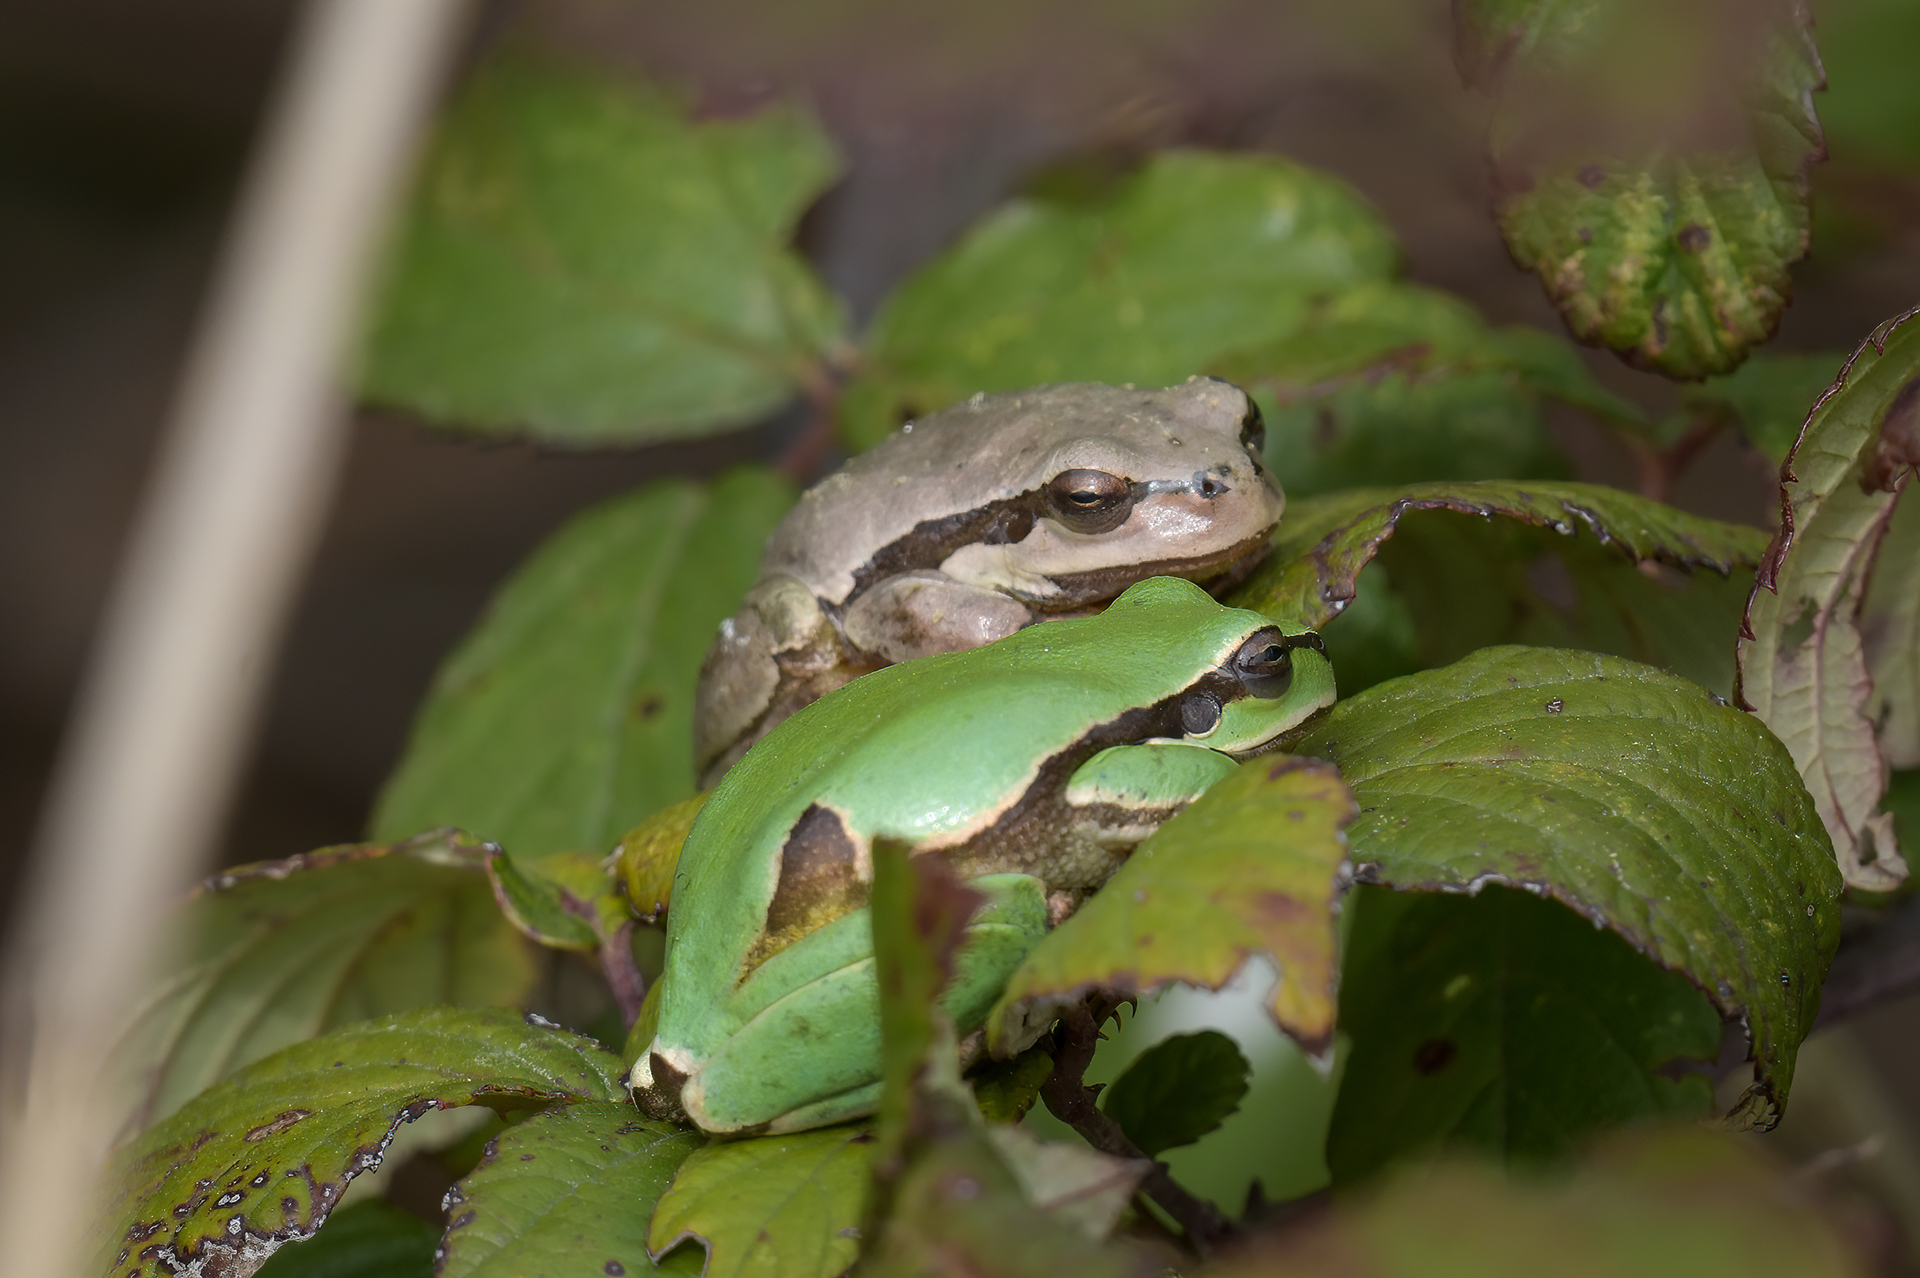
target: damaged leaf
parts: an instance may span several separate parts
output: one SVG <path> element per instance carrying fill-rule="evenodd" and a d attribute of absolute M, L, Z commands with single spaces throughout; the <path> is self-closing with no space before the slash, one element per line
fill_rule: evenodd
<path fill-rule="evenodd" d="M 483 868 L 485 848 L 457 832 L 445 831 L 390 845 L 349 845 L 226 870 L 206 881 L 170 920 L 169 956 L 117 1055 L 139 1082 L 141 1123 L 157 1121 L 227 1074 L 280 1048 L 350 1022 L 433 1004 L 511 1007 L 527 997 L 537 973 L 532 954 L 495 907 Z"/>
<path fill-rule="evenodd" d="M 1456 57 L 1468 84 L 1494 92 L 1499 101 L 1490 137 L 1497 219 L 1514 259 L 1539 277 L 1577 339 L 1612 349 L 1637 366 L 1686 380 L 1728 371 L 1774 331 L 1790 293 L 1790 266 L 1808 252 L 1810 220 L 1808 172 L 1826 153 L 1811 95 L 1825 83 L 1805 6 L 1786 0 L 1727 6 L 1710 0 L 1628 0 L 1606 5 L 1562 5 L 1540 0 L 1469 0 L 1455 7 Z"/>
<path fill-rule="evenodd" d="M 710 1143 L 690 1154 L 654 1211 L 648 1231 L 648 1250 L 664 1262 L 683 1243 L 703 1243 L 707 1252 L 704 1278 L 835 1278 L 852 1266 L 860 1250 L 860 1234 L 870 1193 L 869 1154 L 871 1127 L 852 1125 Z"/>
<path fill-rule="evenodd" d="M 845 330 L 842 308 L 789 243 L 802 212 L 834 178 L 838 165 L 827 137 L 804 111 L 784 105 L 745 119 L 694 122 L 684 105 L 659 88 L 517 54 L 493 59 L 468 80 L 433 140 L 398 238 L 361 376 L 366 397 L 462 429 L 573 444 L 628 443 L 702 434 L 759 420 L 820 379 Z"/>
<path fill-rule="evenodd" d="M 442 1230 L 383 1199 L 370 1199 L 346 1205 L 329 1218 L 327 1228 L 311 1239 L 280 1248 L 258 1271 L 261 1278 L 434 1278 L 434 1261 Z"/>
<path fill-rule="evenodd" d="M 682 1162 L 702 1141 L 697 1132 L 643 1118 L 630 1103 L 589 1101 L 540 1113 L 494 1138 L 477 1168 L 448 1191 L 445 1207 L 450 1216 L 437 1278 L 516 1278 L 526 1274 L 575 1272 L 641 1277 L 654 1270 L 645 1245 L 648 1215 Z M 700 1274 L 700 1253 L 685 1249 L 664 1261 L 663 1270 L 693 1276 Z"/>
<path fill-rule="evenodd" d="M 769 471 L 741 468 L 709 484 L 663 481 L 580 515 L 549 539 L 497 594 L 482 621 L 440 668 L 403 757 L 380 797 L 372 825 L 387 838 L 450 823 L 474 831 L 528 859 L 565 851 L 603 854 L 642 817 L 694 793 L 691 728 L 697 672 L 715 632 L 756 577 L 761 545 L 793 499 L 791 484 Z"/>
<path fill-rule="evenodd" d="M 1795 1053 L 1818 1009 L 1819 987 L 1838 940 L 1840 878 L 1818 816 L 1785 748 L 1756 719 L 1717 701 L 1696 685 L 1622 659 L 1566 650 L 1499 647 L 1481 651 L 1449 667 L 1388 681 L 1339 703 L 1295 748 L 1335 760 L 1362 810 L 1347 832 L 1357 879 L 1409 891 L 1472 891 L 1488 884 L 1525 886 L 1568 904 L 1703 989 L 1725 1016 L 1746 1018 L 1756 1079 L 1735 1110 L 1739 1121 L 1771 1127 L 1789 1090 Z"/>
<path fill-rule="evenodd" d="M 269 1055 L 203 1093 L 117 1154 L 112 1174 L 117 1190 L 96 1271 L 126 1278 L 154 1278 L 188 1271 L 245 1275 L 287 1241 L 307 1238 L 322 1226 L 352 1179 L 379 1166 L 382 1153 L 400 1126 L 430 1110 L 474 1104 L 519 1108 L 621 1097 L 618 1059 L 583 1037 L 540 1025 L 507 1011 L 431 1008 L 353 1025 Z"/>
<path fill-rule="evenodd" d="M 1875 561 L 1920 456 L 1920 325 L 1912 311 L 1882 327 L 1858 349 L 1812 412 L 1782 472 L 1782 523 L 1753 592 L 1738 653 L 1737 697 L 1786 742 L 1825 823 L 1849 885 L 1887 891 L 1907 875 L 1889 815 L 1879 810 L 1889 766 L 1871 712 L 1885 713 L 1894 731 L 1904 734 L 1914 712 L 1902 671 L 1912 669 L 1911 600 L 1898 595 L 1900 582 L 1913 579 L 1912 540 L 1904 533 L 1881 569 Z M 1870 670 L 1860 625 L 1863 598 L 1878 571 L 1887 572 L 1888 592 L 1874 595 L 1875 668 Z M 1877 699 L 1873 675 L 1887 678 L 1885 695 Z"/>
<path fill-rule="evenodd" d="M 1635 562 L 1651 560 L 1682 569 L 1710 569 L 1721 574 L 1759 562 L 1766 538 L 1757 530 L 1687 514 L 1669 506 L 1606 486 L 1572 483 L 1452 482 L 1415 485 L 1405 490 L 1355 490 L 1290 504 L 1266 563 L 1228 602 L 1317 629 L 1339 615 L 1356 596 L 1356 579 L 1408 511 L 1446 510 L 1488 518 L 1502 516 L 1571 536 L 1584 526 L 1604 545 Z"/>
<path fill-rule="evenodd" d="M 1350 1043 L 1325 1148 L 1335 1183 L 1355 1184 L 1401 1158 L 1449 1147 L 1475 1149 L 1505 1162 L 1562 1157 L 1597 1132 L 1655 1116 L 1707 1119 L 1713 1098 L 1709 1076 L 1721 1040 L 1721 1018 L 1706 996 L 1683 976 L 1657 966 L 1615 934 L 1553 901 L 1489 886 L 1474 896 L 1360 889 L 1350 904 L 1355 913 L 1343 963 L 1340 1024 Z"/>
<path fill-rule="evenodd" d="M 487 872 L 500 910 L 526 937 L 548 947 L 585 952 L 600 948 L 630 923 L 630 914 L 601 858 L 585 853 L 556 853 L 521 866 L 501 848 L 491 847 L 486 858 Z"/>
<path fill-rule="evenodd" d="M 1268 1008 L 1278 1026 L 1314 1052 L 1326 1048 L 1334 1022 L 1335 934 L 1334 904 L 1343 887 L 1347 848 L 1340 830 L 1354 816 L 1354 802 L 1336 769 L 1317 759 L 1276 756 L 1248 762 L 1143 842 L 1115 875 L 1068 920 L 1048 933 L 1013 976 L 987 1022 L 989 1041 L 999 1050 L 1037 1032 L 1092 987 L 1144 994 L 1176 981 L 1218 990 L 1255 952 L 1271 955 L 1282 973 Z"/>

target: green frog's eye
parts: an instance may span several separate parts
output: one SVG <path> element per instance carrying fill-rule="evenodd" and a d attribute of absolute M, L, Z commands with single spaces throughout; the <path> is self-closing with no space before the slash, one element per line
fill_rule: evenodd
<path fill-rule="evenodd" d="M 1087 468 L 1074 468 L 1062 472 L 1047 483 L 1045 491 L 1046 506 L 1050 515 L 1076 532 L 1092 534 L 1110 531 L 1126 520 L 1133 505 L 1133 488 L 1125 478 L 1103 471 Z"/>
<path fill-rule="evenodd" d="M 1256 632 L 1243 643 L 1234 656 L 1232 664 L 1233 672 L 1250 695 L 1262 699 L 1271 700 L 1283 697 L 1289 691 L 1293 677 L 1291 647 L 1277 628 L 1265 628 Z"/>
<path fill-rule="evenodd" d="M 1184 699 L 1181 705 L 1181 717 L 1183 730 L 1188 736 L 1203 737 L 1209 734 L 1219 725 L 1222 715 L 1222 708 L 1218 697 L 1209 692 L 1200 691 L 1191 694 Z"/>

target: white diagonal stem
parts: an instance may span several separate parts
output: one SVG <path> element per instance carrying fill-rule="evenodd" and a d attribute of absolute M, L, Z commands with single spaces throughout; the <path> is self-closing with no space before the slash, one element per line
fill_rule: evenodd
<path fill-rule="evenodd" d="M 119 1114 L 102 1072 L 157 944 L 162 913 L 202 869 L 227 812 L 286 616 L 310 558 L 345 448 L 342 368 L 378 241 L 459 31 L 468 0 L 311 0 L 298 28 L 148 490 L 132 530 L 46 801 L 8 965 L 7 1113 L 0 1113 L 0 1226 L 9 1272 L 54 1277 L 81 1274 L 95 1246 L 96 1181 Z"/>

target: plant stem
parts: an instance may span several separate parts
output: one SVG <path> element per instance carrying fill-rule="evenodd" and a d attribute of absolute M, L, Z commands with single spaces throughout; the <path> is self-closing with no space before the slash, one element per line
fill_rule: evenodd
<path fill-rule="evenodd" d="M 1102 1152 L 1129 1159 L 1148 1158 L 1096 1104 L 1097 1089 L 1086 1086 L 1083 1079 L 1101 1035 L 1099 1029 L 1120 1001 L 1096 999 L 1091 1006 L 1084 1005 L 1062 1017 L 1056 1035 L 1055 1069 L 1040 1092 L 1049 1110 Z M 1195 1250 L 1205 1257 L 1235 1231 L 1232 1223 L 1212 1203 L 1191 1194 L 1175 1182 L 1163 1163 L 1153 1159 L 1139 1190 L 1182 1227 Z"/>

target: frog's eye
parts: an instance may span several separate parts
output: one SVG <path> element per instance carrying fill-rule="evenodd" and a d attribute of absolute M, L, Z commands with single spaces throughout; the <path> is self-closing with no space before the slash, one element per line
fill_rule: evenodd
<path fill-rule="evenodd" d="M 1241 423 L 1240 441 L 1243 446 L 1253 457 L 1258 458 L 1265 452 L 1266 430 L 1261 410 L 1249 396 L 1248 403 L 1248 410 Z"/>
<path fill-rule="evenodd" d="M 1046 504 L 1050 515 L 1076 532 L 1092 534 L 1110 531 L 1124 522 L 1131 510 L 1133 499 L 1132 487 L 1125 478 L 1104 471 L 1086 468 L 1064 470 L 1047 483 L 1045 492 Z"/>
<path fill-rule="evenodd" d="M 1203 737 L 1211 733 L 1219 724 L 1223 712 L 1219 698 L 1210 692 L 1200 691 L 1189 695 L 1183 701 L 1180 708 L 1183 731 L 1190 736 Z"/>
<path fill-rule="evenodd" d="M 1290 647 L 1277 629 L 1266 628 L 1257 632 L 1243 643 L 1233 658 L 1233 672 L 1251 696 L 1269 700 L 1281 698 L 1290 690 L 1293 674 Z"/>

